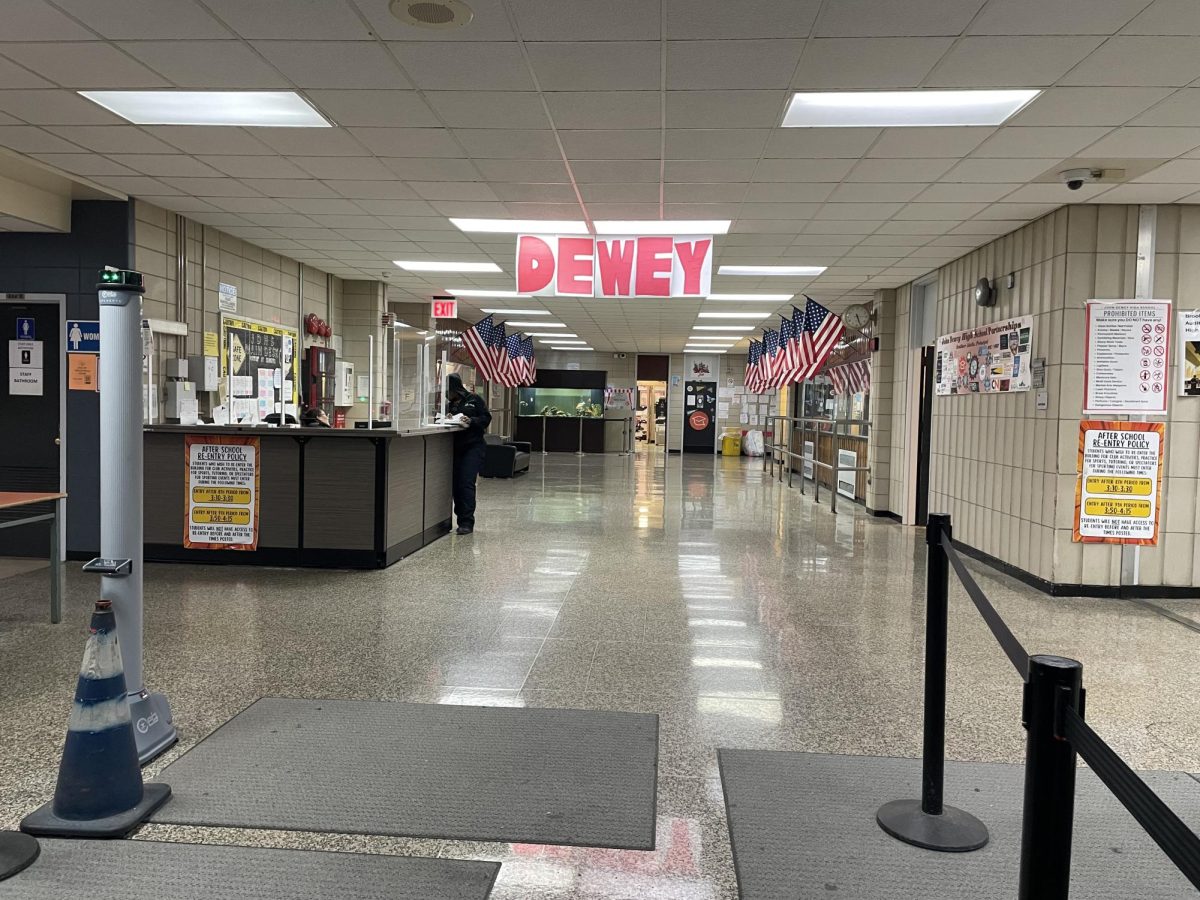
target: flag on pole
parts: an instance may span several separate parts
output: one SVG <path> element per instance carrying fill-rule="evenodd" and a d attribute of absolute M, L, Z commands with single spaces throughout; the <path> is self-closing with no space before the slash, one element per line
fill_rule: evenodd
<path fill-rule="evenodd" d="M 806 297 L 803 331 L 800 336 L 801 357 L 805 367 L 803 378 L 810 378 L 817 374 L 831 352 L 843 335 L 845 328 L 842 318 L 814 300 Z"/>
<path fill-rule="evenodd" d="M 864 359 L 854 362 L 834 367 L 828 370 L 835 396 L 844 393 L 855 394 L 868 392 L 870 388 L 870 363 Z"/>
<path fill-rule="evenodd" d="M 761 363 L 763 351 L 763 343 L 750 338 L 744 382 L 746 388 L 754 393 L 762 393 L 764 388 L 761 370 Z"/>
<path fill-rule="evenodd" d="M 523 337 L 521 349 L 523 377 L 522 384 L 527 385 L 532 385 L 536 379 L 536 364 L 534 352 L 534 343 L 532 337 Z"/>
<path fill-rule="evenodd" d="M 506 337 L 505 344 L 505 356 L 503 368 L 501 375 L 501 383 L 507 387 L 514 387 L 522 382 L 522 357 L 521 353 L 522 337 L 518 332 Z"/>
<path fill-rule="evenodd" d="M 798 380 L 802 372 L 799 356 L 799 336 L 795 329 L 792 321 L 782 316 L 779 331 L 780 349 L 775 373 L 774 382 L 776 387 L 781 387 Z"/>
<path fill-rule="evenodd" d="M 775 386 L 776 367 L 780 345 L 779 340 L 779 332 L 772 329 L 765 329 L 763 335 L 763 353 L 761 365 L 764 381 L 764 387 L 771 387 Z"/>
<path fill-rule="evenodd" d="M 502 356 L 506 356 L 505 349 L 505 327 L 495 323 L 491 314 L 461 334 L 463 343 L 475 364 L 481 379 L 490 382 L 501 382 L 498 369 Z"/>

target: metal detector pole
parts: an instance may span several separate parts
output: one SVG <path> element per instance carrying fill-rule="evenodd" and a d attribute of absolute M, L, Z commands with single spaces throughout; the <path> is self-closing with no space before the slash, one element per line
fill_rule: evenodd
<path fill-rule="evenodd" d="M 130 561 L 128 567 L 92 568 L 102 573 L 101 598 L 112 602 L 139 759 L 144 764 L 178 741 L 166 695 L 146 692 L 143 677 L 143 438 L 141 407 L 141 310 L 142 278 L 137 273 L 106 273 L 124 277 L 120 283 L 98 283 L 101 331 L 105 341 L 100 360 L 100 380 L 104 386 L 100 399 L 101 440 L 100 505 L 101 561 Z"/>

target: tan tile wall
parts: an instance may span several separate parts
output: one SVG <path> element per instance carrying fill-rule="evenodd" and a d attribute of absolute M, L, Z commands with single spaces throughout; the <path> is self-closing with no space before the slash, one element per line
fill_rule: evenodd
<path fill-rule="evenodd" d="M 891 359 L 891 401 L 873 400 L 873 407 L 883 413 L 889 413 L 890 436 L 885 442 L 880 435 L 873 445 L 878 452 L 872 455 L 876 462 L 887 464 L 887 509 L 900 516 L 904 515 L 908 497 L 912 491 L 909 470 L 911 463 L 908 450 L 908 402 L 914 349 L 910 346 L 911 310 L 911 284 L 896 289 L 891 305 L 893 312 L 891 317 L 893 349 Z M 882 373 L 878 380 L 872 372 L 872 392 L 882 381 Z M 889 305 L 887 297 L 880 297 L 884 310 Z M 886 321 L 886 316 L 881 315 L 880 322 Z M 877 510 L 885 507 L 872 506 Z"/>

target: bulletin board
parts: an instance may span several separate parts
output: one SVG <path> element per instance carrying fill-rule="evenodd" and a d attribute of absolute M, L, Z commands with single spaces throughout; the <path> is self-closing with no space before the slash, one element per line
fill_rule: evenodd
<path fill-rule="evenodd" d="M 273 412 L 289 412 L 295 414 L 299 397 L 299 329 L 237 316 L 222 315 L 220 330 L 221 390 L 226 391 L 231 374 L 234 381 L 234 397 L 225 400 L 256 410 L 258 420 Z M 233 358 L 230 371 L 231 346 Z"/>

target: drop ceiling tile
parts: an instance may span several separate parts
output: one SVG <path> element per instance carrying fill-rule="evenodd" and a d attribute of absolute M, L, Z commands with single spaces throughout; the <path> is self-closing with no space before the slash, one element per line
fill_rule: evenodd
<path fill-rule="evenodd" d="M 1085 148 L 1084 152 L 1090 157 L 1129 158 L 1167 158 L 1180 155 L 1200 145 L 1200 127 L 1143 127 L 1127 126 L 1116 130 Z"/>
<path fill-rule="evenodd" d="M 977 235 L 987 237 L 996 237 L 1013 231 L 1027 223 L 1021 221 L 985 220 L 976 220 L 959 224 L 952 229 L 952 233 L 966 235 Z"/>
<path fill-rule="evenodd" d="M 954 39 L 947 37 L 911 37 L 907 38 L 818 38 L 809 42 L 804 51 L 792 85 L 796 90 L 805 91 L 825 89 L 878 89 L 912 87 L 920 85 L 933 66 L 952 45 Z"/>
<path fill-rule="evenodd" d="M 1115 33 L 1145 8 L 1147 0 L 1059 0 L 1053 3 L 1046 3 L 1041 0 L 1005 0 L 1000 3 L 988 3 L 971 24 L 968 33 L 984 35 L 1027 35 L 1082 34 L 1107 35 Z"/>
<path fill-rule="evenodd" d="M 1168 162 L 1135 179 L 1135 183 L 1169 183 L 1200 184 L 1200 159 L 1181 159 Z"/>
<path fill-rule="evenodd" d="M 1151 109 L 1135 118 L 1130 124 L 1137 126 L 1183 126 L 1192 125 L 1200 120 L 1200 88 L 1187 88 L 1178 91 Z M 1166 94 L 1166 89 L 1142 89 L 1146 90 L 1162 90 Z M 1107 88 L 1102 90 L 1112 91 L 1117 89 Z"/>
<path fill-rule="evenodd" d="M 998 219 L 1032 221 L 1058 208 L 1061 204 L 1053 202 L 1040 203 L 1034 202 L 1021 203 L 1017 202 L 1008 202 L 1006 197 L 1006 202 L 998 203 L 993 203 L 975 217 L 977 219 Z"/>
<path fill-rule="evenodd" d="M 491 201 L 431 200 L 430 204 L 438 214 L 448 217 L 487 218 L 504 218 L 509 214 L 505 203 L 498 201 Z"/>
<path fill-rule="evenodd" d="M 558 0 L 509 0 L 521 36 L 526 42 L 586 40 L 602 34 L 609 40 L 657 40 L 660 36 L 660 16 L 658 5 L 640 0 L 607 0 L 603 3 L 564 4 Z"/>
<path fill-rule="evenodd" d="M 479 159 L 474 162 L 486 180 L 492 183 L 567 183 L 569 180 L 566 169 L 561 160 L 509 160 Z"/>
<path fill-rule="evenodd" d="M 311 176 L 318 179 L 349 180 L 367 180 L 386 181 L 394 176 L 378 158 L 368 157 L 291 157 L 292 161 Z"/>
<path fill-rule="evenodd" d="M 995 202 L 1022 185 L 1014 183 L 980 183 L 962 182 L 960 183 L 940 183 L 929 186 L 915 199 L 923 203 Z"/>
<path fill-rule="evenodd" d="M 970 203 L 913 202 L 908 204 L 894 216 L 899 220 L 952 220 L 961 221 L 972 217 L 986 208 L 987 204 L 982 202 Z"/>
<path fill-rule="evenodd" d="M 746 195 L 747 187 L 745 183 L 668 183 L 664 185 L 664 198 L 667 203 L 692 203 L 707 202 L 740 203 Z"/>
<path fill-rule="evenodd" d="M 742 205 L 742 210 L 738 215 L 738 219 L 745 219 L 776 220 L 785 219 L 794 221 L 808 219 L 818 215 L 818 210 L 826 208 L 815 202 L 810 203 L 796 202 L 747 202 Z"/>
<path fill-rule="evenodd" d="M 290 83 L 247 45 L 238 40 L 171 40 L 167 41 L 140 41 L 120 44 L 119 46 L 177 87 L 199 89 L 274 89 L 290 87 Z"/>
<path fill-rule="evenodd" d="M 259 140 L 270 151 L 287 156 L 296 155 L 321 156 L 366 156 L 369 151 L 344 128 L 248 128 L 245 132 Z"/>
<path fill-rule="evenodd" d="M 70 153 L 79 153 L 83 148 L 68 141 L 64 138 L 37 127 L 21 125 L 0 125 L 0 146 L 21 153 L 55 153 L 59 152 Z"/>
<path fill-rule="evenodd" d="M 549 202 L 570 203 L 576 199 L 572 186 L 568 184 L 542 184 L 498 183 L 491 186 L 496 197 L 504 201 Z"/>
<path fill-rule="evenodd" d="M 763 156 L 769 159 L 857 159 L 864 155 L 881 133 L 879 129 L 863 128 L 839 128 L 817 129 L 789 128 L 774 131 L 768 141 Z"/>
<path fill-rule="evenodd" d="M 275 155 L 275 151 L 250 134 L 246 129 L 227 127 L 219 128 L 196 126 L 141 126 L 142 131 L 186 153 L 201 155 Z M 292 131 L 325 131 L 333 129 L 260 129 L 273 132 Z"/>
<path fill-rule="evenodd" d="M 740 214 L 741 202 L 715 202 L 666 202 L 663 206 L 663 218 L 681 219 L 686 221 L 704 219 L 733 219 Z"/>
<path fill-rule="evenodd" d="M 852 235 L 867 235 L 876 231 L 879 223 L 873 220 L 842 220 L 825 219 L 806 223 L 802 230 L 804 236 L 827 235 L 835 235 L 839 236 Z"/>
<path fill-rule="evenodd" d="M 928 243 L 929 237 L 917 235 L 870 235 L 862 239 L 861 246 L 882 247 L 918 247 Z"/>
<path fill-rule="evenodd" d="M 939 62 L 925 82 L 925 86 L 958 88 L 1029 87 L 1052 85 L 1076 64 L 1099 46 L 1103 39 L 1099 37 L 1016 36 L 962 37 Z"/>
<path fill-rule="evenodd" d="M 1070 192 L 1063 184 L 1056 183 L 1037 183 L 1023 185 L 1004 197 L 1005 205 L 1032 203 L 1045 203 L 1057 201 L 1061 204 L 1079 202 L 1083 201 L 1110 189 L 1112 184 L 1084 184 L 1079 191 Z"/>
<path fill-rule="evenodd" d="M 581 210 L 578 203 L 549 203 L 509 201 L 504 204 L 512 217 L 523 218 L 568 219 L 579 219 Z"/>
<path fill-rule="evenodd" d="M 619 182 L 623 183 L 650 182 L 657 184 L 659 180 L 660 165 L 658 160 L 581 160 L 572 162 L 571 167 L 577 182 L 581 184 L 603 182 Z"/>
<path fill-rule="evenodd" d="M 955 227 L 956 223 L 951 220 L 894 220 L 883 223 L 875 233 L 881 235 L 902 234 L 935 236 L 945 233 Z"/>
<path fill-rule="evenodd" d="M 421 198 L 427 200 L 490 201 L 494 202 L 499 200 L 487 184 L 480 182 L 409 182 L 409 186 Z"/>
<path fill-rule="evenodd" d="M 48 90 L 0 90 L 0 109 L 16 118 L 33 125 L 125 125 L 125 120 L 71 91 L 52 89 Z M 0 79 L 4 71 L 0 69 Z"/>
<path fill-rule="evenodd" d="M 526 128 L 533 129 L 548 128 L 550 124 L 540 98 L 535 92 L 476 92 L 454 91 L 426 91 L 423 97 L 443 123 L 451 127 L 474 128 Z"/>
<path fill-rule="evenodd" d="M 4 39 L 15 41 L 46 41 L 89 40 L 94 38 L 93 34 L 80 24 L 42 0 L 6 0 L 4 11 Z"/>
<path fill-rule="evenodd" d="M 215 204 L 207 200 L 179 195 L 158 196 L 139 194 L 138 199 L 153 205 L 179 212 L 185 214 L 196 212 L 218 212 L 223 210 Z M 218 198 L 223 201 L 230 198 Z"/>
<path fill-rule="evenodd" d="M 417 92 L 404 90 L 313 90 L 306 92 L 309 99 L 326 115 L 338 125 L 353 127 L 377 127 L 412 128 L 441 125 L 439 121 Z"/>
<path fill-rule="evenodd" d="M 662 95 L 656 91 L 568 91 L 564 92 L 547 92 L 543 95 L 548 104 L 555 127 L 559 129 L 638 129 L 659 128 L 662 120 Z"/>
<path fill-rule="evenodd" d="M 92 151 L 102 153 L 175 153 L 175 149 L 144 132 L 138 128 L 126 125 L 118 126 L 86 126 L 54 127 L 49 130 L 65 138 L 76 142 Z"/>
<path fill-rule="evenodd" d="M 293 198 L 288 200 L 283 204 L 291 211 L 306 215 L 321 214 L 339 214 L 362 215 L 363 211 L 351 200 L 342 198 Z"/>
<path fill-rule="evenodd" d="M 798 182 L 772 183 L 755 181 L 746 188 L 745 199 L 749 202 L 820 202 L 828 198 L 835 184 L 822 182 Z"/>
<path fill-rule="evenodd" d="M 761 182 L 822 182 L 831 183 L 841 181 L 855 165 L 856 160 L 846 159 L 763 159 L 754 173 L 755 180 Z"/>
<path fill-rule="evenodd" d="M 758 161 L 753 159 L 710 161 L 684 161 L 667 159 L 665 163 L 665 181 L 677 183 L 737 183 L 748 182 L 754 173 Z"/>
<path fill-rule="evenodd" d="M 288 213 L 293 211 L 277 199 L 263 197 L 215 197 L 203 202 L 216 210 L 241 214 L 246 213 Z"/>
<path fill-rule="evenodd" d="M 1161 86 L 1182 86 L 1200 76 L 1200 37 L 1180 36 L 1147 36 L 1117 35 L 1109 40 L 1062 79 L 1064 85 Z"/>
<path fill-rule="evenodd" d="M 839 185 L 828 194 L 828 199 L 833 202 L 845 203 L 874 202 L 903 202 L 913 199 L 924 187 L 918 183 L 851 183 L 847 182 Z M 827 192 L 830 186 L 824 186 Z"/>
<path fill-rule="evenodd" d="M 1117 186 L 1087 202 L 1101 203 L 1166 204 L 1175 203 L 1192 194 L 1200 184 L 1126 184 Z"/>
<path fill-rule="evenodd" d="M 1130 22 L 1123 30 L 1128 34 L 1167 35 L 1200 35 L 1200 7 L 1191 0 L 1154 0 L 1144 11 Z"/>
<path fill-rule="evenodd" d="M 759 157 L 769 133 L 766 129 L 672 129 L 666 132 L 666 153 L 668 158 L 679 159 L 733 159 L 754 158 Z"/>
<path fill-rule="evenodd" d="M 546 130 L 456 129 L 453 133 L 463 146 L 469 156 L 475 159 L 562 160 L 552 131 Z"/>
<path fill-rule="evenodd" d="M 975 158 L 1018 158 L 1049 157 L 1068 158 L 1097 141 L 1109 131 L 1108 127 L 1074 126 L 1053 127 L 1049 126 L 1007 126 L 983 143 L 973 154 Z"/>
<path fill-rule="evenodd" d="M 201 156 L 203 162 L 222 173 L 239 178 L 304 178 L 307 174 L 289 161 L 279 156 L 250 155 L 246 156 Z"/>
<path fill-rule="evenodd" d="M 780 123 L 788 95 L 787 91 L 750 90 L 723 91 L 719 90 L 668 91 L 666 103 L 666 125 L 670 129 L 709 128 L 716 124 L 726 128 L 776 128 Z"/>
<path fill-rule="evenodd" d="M 317 179 L 289 179 L 285 178 L 265 179 L 249 178 L 243 179 L 243 183 L 258 193 L 268 197 L 285 199 L 289 198 L 324 197 L 330 197 L 337 196 L 332 189 Z"/>
<path fill-rule="evenodd" d="M 918 36 L 959 35 L 983 5 L 984 0 L 915 0 L 901 4 L 881 4 L 874 0 L 841 0 L 841 2 L 827 7 L 815 30 L 816 35 L 822 37 L 863 36 Z"/>
<path fill-rule="evenodd" d="M 466 155 L 449 130 L 442 128 L 403 128 L 353 127 L 348 130 L 350 134 L 371 152 L 384 157 L 433 157 L 462 158 Z"/>
<path fill-rule="evenodd" d="M 954 165 L 954 159 L 938 159 L 862 159 L 847 177 L 846 181 L 857 182 L 880 182 L 891 183 L 914 182 L 931 182 L 936 180 Z"/>
<path fill-rule="evenodd" d="M 98 154 L 86 153 L 36 153 L 31 155 L 42 162 L 66 172 L 85 177 L 109 175 L 126 176 L 138 176 L 137 172 L 113 160 Z"/>
<path fill-rule="evenodd" d="M 659 130 L 613 130 L 591 131 L 578 130 L 574 131 L 560 131 L 559 136 L 568 157 L 572 160 L 621 159 L 660 159 L 662 134 Z"/>
<path fill-rule="evenodd" d="M 186 194 L 199 197 L 259 196 L 259 192 L 248 185 L 230 178 L 216 177 L 161 177 L 162 182 Z"/>
<path fill-rule="evenodd" d="M 753 89 L 785 88 L 789 86 L 803 47 L 803 41 L 794 39 L 754 40 L 723 39 L 711 41 L 668 41 L 667 46 L 667 86 L 669 90 Z"/>
<path fill-rule="evenodd" d="M 1146 87 L 1056 87 L 1045 91 L 1021 112 L 1010 120 L 1009 124 L 1024 126 L 1049 125 L 1121 125 L 1169 94 L 1170 88 Z M 1168 122 L 1160 124 L 1177 124 Z"/>
<path fill-rule="evenodd" d="M 919 128 L 886 128 L 867 154 L 874 158 L 945 158 L 966 156 L 997 131 L 992 127 L 923 127 Z"/>
<path fill-rule="evenodd" d="M 100 88 L 146 88 L 169 87 L 168 82 L 115 47 L 99 41 L 64 43 L 6 43 L 0 48 L 5 56 L 41 76 L 61 86 L 75 89 Z"/>
<path fill-rule="evenodd" d="M 53 83 L 14 63 L 0 56 L 0 84 L 6 89 L 20 89 L 49 88 L 54 88 Z M 5 89 L 4 94 L 9 92 Z"/>
<path fill-rule="evenodd" d="M 740 0 L 735 5 L 722 0 L 665 0 L 666 36 L 671 39 L 698 40 L 704 39 L 801 38 L 808 36 L 820 5 L 819 0 Z"/>
<path fill-rule="evenodd" d="M 861 220 L 872 220 L 881 221 L 887 219 L 896 214 L 904 207 L 904 203 L 876 203 L 827 203 L 820 208 L 815 217 L 819 219 L 829 219 L 846 221 Z"/>
<path fill-rule="evenodd" d="M 434 42 L 395 42 L 388 45 L 418 88 L 445 91 L 473 90 L 484 91 L 533 91 L 535 84 L 517 42 L 464 41 L 456 43 L 452 52 Z"/>
<path fill-rule="evenodd" d="M 435 217 L 435 211 L 425 201 L 389 198 L 385 199 L 367 198 L 356 199 L 357 204 L 365 213 L 378 216 L 413 217 Z M 369 184 L 369 182 L 356 182 L 360 184 Z"/>
<path fill-rule="evenodd" d="M 381 46 L 371 43 L 329 40 L 315 41 L 272 41 L 255 41 L 251 46 L 294 83 L 303 88 L 405 90 L 413 87 L 403 76 L 393 60 Z"/>
<path fill-rule="evenodd" d="M 418 158 L 381 158 L 381 162 L 400 179 L 418 181 L 480 181 L 481 177 L 475 163 L 465 159 Z"/>
<path fill-rule="evenodd" d="M 292 0 L 255 0 L 251 4 L 241 0 L 205 0 L 205 5 L 243 38 L 275 40 L 341 40 L 368 41 L 375 37 L 354 13 L 349 4 L 296 2 Z"/>
<path fill-rule="evenodd" d="M 1060 164 L 1061 159 L 1035 158 L 1026 159 L 966 159 L 953 166 L 940 180 L 946 182 L 1019 183 L 1031 181 Z"/>
<path fill-rule="evenodd" d="M 156 154 L 116 154 L 109 158 L 142 174 L 156 177 L 169 176 L 205 178 L 218 178 L 222 173 L 200 161 L 192 157 L 184 155 Z"/>
<path fill-rule="evenodd" d="M 566 91 L 657 90 L 661 83 L 659 43 L 653 41 L 622 41 L 551 43 L 530 43 L 526 48 L 538 82 L 544 91 Z"/>

